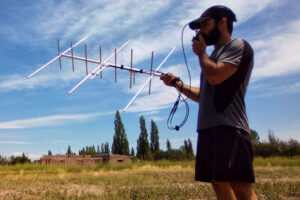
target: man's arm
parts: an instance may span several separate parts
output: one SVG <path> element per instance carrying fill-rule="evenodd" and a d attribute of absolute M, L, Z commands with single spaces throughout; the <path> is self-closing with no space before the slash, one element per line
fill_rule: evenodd
<path fill-rule="evenodd" d="M 234 65 L 229 63 L 219 62 L 217 63 L 211 60 L 207 55 L 205 51 L 206 49 L 206 45 L 202 37 L 203 36 L 198 36 L 199 40 L 200 41 L 194 40 L 193 41 L 193 48 L 194 52 L 198 55 L 201 68 L 203 73 L 205 77 L 211 85 L 217 85 L 221 83 L 227 79 L 231 76 L 237 71 L 237 67 Z"/>
<path fill-rule="evenodd" d="M 221 83 L 231 76 L 237 71 L 237 67 L 235 65 L 227 63 L 220 62 L 216 63 L 210 59 L 207 55 L 208 54 L 202 54 L 199 58 L 200 65 L 203 73 L 206 78 L 211 85 L 217 85 Z"/>
<path fill-rule="evenodd" d="M 200 98 L 199 100 L 200 94 L 200 90 L 199 88 L 195 88 L 188 86 L 190 85 L 183 84 L 183 82 L 179 81 L 179 78 L 175 76 L 175 75 L 171 73 L 168 73 L 163 75 L 159 78 L 165 83 L 165 85 L 169 86 L 174 87 L 180 91 L 186 96 L 192 100 L 198 103 L 200 102 Z"/>

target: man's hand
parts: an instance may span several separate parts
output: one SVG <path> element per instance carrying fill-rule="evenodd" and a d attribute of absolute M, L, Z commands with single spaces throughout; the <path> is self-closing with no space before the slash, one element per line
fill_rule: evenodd
<path fill-rule="evenodd" d="M 167 73 L 162 75 L 161 74 L 160 79 L 163 80 L 164 84 L 168 86 L 171 86 L 176 87 L 177 80 L 178 81 L 180 80 L 179 77 L 178 77 L 171 73 Z"/>
<path fill-rule="evenodd" d="M 192 42 L 193 42 L 192 46 L 194 53 L 200 57 L 204 54 L 206 53 L 206 44 L 201 34 L 198 34 L 198 40 L 193 39 Z"/>

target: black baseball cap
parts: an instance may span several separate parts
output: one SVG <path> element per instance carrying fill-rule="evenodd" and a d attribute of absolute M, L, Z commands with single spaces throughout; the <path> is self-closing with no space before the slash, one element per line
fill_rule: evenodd
<path fill-rule="evenodd" d="M 192 30 L 199 29 L 201 23 L 205 22 L 210 19 L 220 20 L 222 17 L 226 17 L 228 21 L 232 22 L 236 22 L 237 20 L 235 15 L 232 10 L 225 6 L 217 5 L 218 6 L 213 6 L 209 8 L 197 19 L 189 23 L 189 26 Z"/>

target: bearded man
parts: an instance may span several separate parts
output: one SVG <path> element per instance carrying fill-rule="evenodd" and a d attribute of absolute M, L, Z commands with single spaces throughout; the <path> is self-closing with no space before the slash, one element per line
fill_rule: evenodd
<path fill-rule="evenodd" d="M 233 22 L 236 22 L 236 16 L 230 8 L 223 6 L 214 6 L 207 9 L 200 17 L 189 24 L 190 28 L 198 31 L 197 37 L 194 37 L 192 46 L 194 53 L 198 56 L 201 70 L 200 81 L 200 88 L 191 87 L 183 83 L 176 75 L 169 73 L 162 75 L 161 79 L 168 86 L 174 87 L 199 104 L 198 121 L 197 125 L 198 139 L 195 172 L 195 181 L 211 182 L 218 199 L 257 199 L 251 185 L 255 180 L 253 166 L 253 151 L 244 99 L 253 66 L 253 51 L 251 47 L 244 39 L 232 39 Z M 214 49 L 210 57 L 206 53 L 206 47 L 209 45 L 214 45 Z"/>

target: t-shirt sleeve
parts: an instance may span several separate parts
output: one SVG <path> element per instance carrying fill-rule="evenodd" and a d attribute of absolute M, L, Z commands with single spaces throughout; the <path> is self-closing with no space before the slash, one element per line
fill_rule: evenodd
<path fill-rule="evenodd" d="M 244 48 L 244 45 L 243 40 L 239 39 L 233 41 L 227 46 L 225 46 L 225 48 L 223 52 L 220 56 L 217 62 L 229 63 L 234 65 L 237 67 L 239 67 L 240 63 L 241 62 Z"/>

